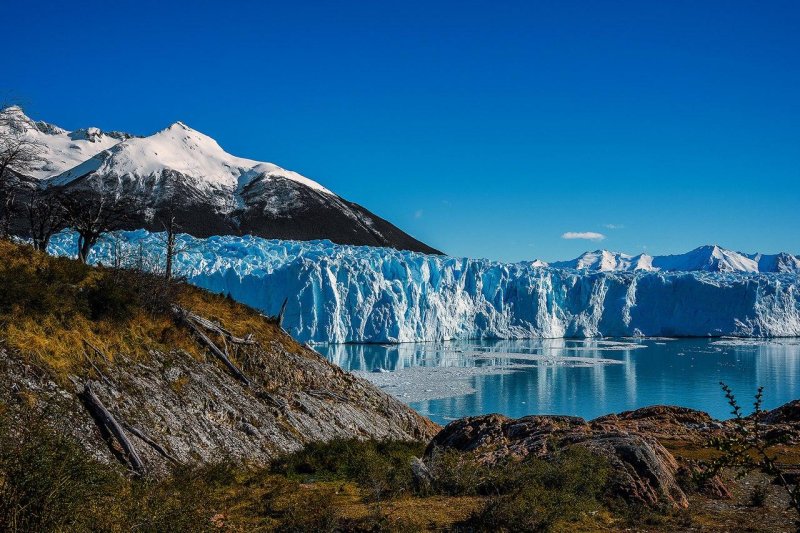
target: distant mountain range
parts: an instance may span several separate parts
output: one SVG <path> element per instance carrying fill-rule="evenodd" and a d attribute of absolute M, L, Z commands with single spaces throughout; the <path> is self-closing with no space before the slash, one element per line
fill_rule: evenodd
<path fill-rule="evenodd" d="M 697 271 L 720 272 L 800 272 L 800 256 L 795 256 L 788 253 L 768 254 L 749 254 L 728 250 L 715 245 L 705 245 L 683 254 L 660 256 L 653 256 L 646 254 L 632 255 L 604 250 L 587 252 L 572 260 L 548 263 L 538 260 L 532 262 L 534 266 L 547 266 L 559 268 L 594 271 Z"/>
<path fill-rule="evenodd" d="M 260 237 L 302 240 L 325 239 L 342 244 L 378 246 L 430 253 L 441 253 L 359 205 L 344 199 L 315 181 L 273 164 L 237 157 L 225 152 L 214 139 L 178 122 L 152 135 L 140 137 L 120 132 L 105 132 L 93 127 L 70 131 L 48 123 L 29 119 L 18 106 L 4 110 L 15 117 L 6 127 L 13 127 L 42 146 L 42 163 L 18 177 L 21 181 L 36 186 L 53 186 L 68 191 L 84 191 L 88 194 L 101 189 L 124 201 L 129 200 L 142 207 L 140 216 L 130 225 L 160 231 L 159 216 L 167 207 L 176 214 L 181 231 L 197 236 L 253 234 Z"/>

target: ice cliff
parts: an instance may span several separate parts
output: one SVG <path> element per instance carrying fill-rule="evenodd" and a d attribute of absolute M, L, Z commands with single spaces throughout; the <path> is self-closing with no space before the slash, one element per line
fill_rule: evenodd
<path fill-rule="evenodd" d="M 796 273 L 688 272 L 597 272 L 538 267 L 527 263 L 510 264 L 397 251 L 393 249 L 335 245 L 327 241 L 298 242 L 227 236 L 198 239 L 182 234 L 179 247 L 184 250 L 176 259 L 176 271 L 191 283 L 226 295 L 275 316 L 286 298 L 284 326 L 297 340 L 317 342 L 390 342 L 423 341 L 462 338 L 594 337 L 599 336 L 800 336 L 800 276 Z M 163 262 L 163 236 L 142 231 L 119 232 L 97 244 L 89 260 L 94 263 L 113 264 L 118 256 L 157 269 Z M 64 232 L 54 238 L 48 251 L 58 255 L 75 255 L 75 236 Z"/>

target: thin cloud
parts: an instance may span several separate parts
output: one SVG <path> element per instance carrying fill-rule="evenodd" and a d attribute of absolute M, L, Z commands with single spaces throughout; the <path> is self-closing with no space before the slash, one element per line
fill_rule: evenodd
<path fill-rule="evenodd" d="M 414 218 L 417 219 L 421 219 L 424 215 L 424 211 L 420 209 L 421 210 L 417 210 L 414 214 Z"/>
<path fill-rule="evenodd" d="M 624 225 L 620 224 L 604 224 L 604 227 L 611 230 L 622 229 L 625 227 Z"/>
<path fill-rule="evenodd" d="M 606 238 L 606 236 L 600 233 L 594 232 L 566 232 L 561 235 L 561 238 L 569 240 L 573 240 L 577 239 L 586 240 L 600 241 Z"/>

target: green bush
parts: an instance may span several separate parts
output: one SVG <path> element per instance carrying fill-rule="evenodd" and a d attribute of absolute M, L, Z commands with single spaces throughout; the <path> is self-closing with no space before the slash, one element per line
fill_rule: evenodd
<path fill-rule="evenodd" d="M 603 494 L 608 474 L 608 466 L 603 460 L 580 448 L 571 448 L 551 460 L 531 459 L 518 463 L 511 463 L 495 469 L 494 477 L 490 482 L 498 493 L 489 499 L 483 508 L 472 516 L 464 528 L 477 531 L 547 531 L 560 522 L 577 520 L 585 513 L 601 508 Z"/>
<path fill-rule="evenodd" d="M 213 490 L 234 484 L 234 467 L 226 463 L 197 467 L 179 467 L 163 480 L 133 479 L 127 477 L 120 467 L 101 463 L 92 458 L 73 440 L 49 428 L 32 413 L 9 413 L 0 407 L 0 531 L 201 531 L 214 529 L 210 519 L 216 511 Z"/>
<path fill-rule="evenodd" d="M 275 462 L 272 468 L 274 472 L 308 481 L 324 481 L 343 480 L 354 481 L 367 491 L 371 499 L 379 499 L 411 490 L 413 481 L 410 465 L 413 457 L 421 456 L 425 447 L 419 443 L 348 439 L 335 439 L 324 443 L 311 443 L 301 450 L 283 457 Z"/>
<path fill-rule="evenodd" d="M 99 511 L 114 505 L 114 495 L 123 488 L 124 480 L 119 471 L 90 459 L 76 443 L 58 433 L 51 431 L 31 416 L 12 424 L 9 415 L 0 416 L 0 531 L 26 531 L 81 530 L 101 529 L 106 516 Z"/>
<path fill-rule="evenodd" d="M 463 453 L 450 449 L 437 449 L 433 450 L 430 457 L 425 461 L 431 475 L 431 484 L 423 493 L 430 492 L 437 494 L 454 495 L 467 495 L 486 494 L 491 492 L 496 484 L 496 479 L 500 474 L 500 468 L 490 468 L 478 463 L 471 454 Z"/>
<path fill-rule="evenodd" d="M 173 470 L 169 476 L 162 480 L 130 480 L 129 495 L 121 509 L 121 522 L 140 531 L 211 531 L 215 529 L 211 519 L 218 511 L 214 489 L 234 483 L 231 467 L 225 463 L 198 467 L 179 467 Z"/>

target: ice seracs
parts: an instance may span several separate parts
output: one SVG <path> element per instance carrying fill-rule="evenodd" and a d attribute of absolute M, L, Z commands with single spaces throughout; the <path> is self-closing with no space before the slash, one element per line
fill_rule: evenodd
<path fill-rule="evenodd" d="M 228 236 L 199 239 L 181 235 L 181 248 L 188 250 L 176 259 L 176 269 L 192 283 L 227 295 L 276 316 L 286 300 L 283 325 L 300 341 L 327 342 L 399 342 L 486 338 L 674 336 L 800 336 L 800 277 L 796 273 L 619 271 L 603 272 L 543 267 L 529 262 L 511 264 L 398 251 L 386 248 L 338 246 L 326 241 L 299 242 Z M 163 238 L 140 231 L 119 233 L 117 242 L 108 239 L 96 247 L 89 260 L 110 264 L 119 251 L 136 259 L 141 249 L 149 264 L 163 264 Z M 64 233 L 53 240 L 50 251 L 60 255 L 74 255 L 75 238 Z"/>

